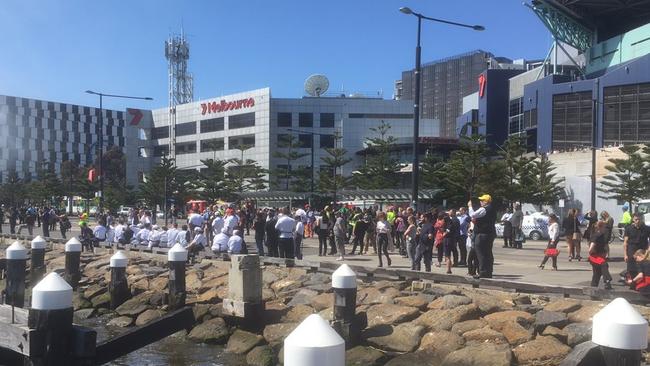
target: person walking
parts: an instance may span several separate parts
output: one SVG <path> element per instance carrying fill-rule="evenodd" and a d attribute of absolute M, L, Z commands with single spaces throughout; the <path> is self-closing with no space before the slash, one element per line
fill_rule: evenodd
<path fill-rule="evenodd" d="M 367 222 L 367 228 L 364 237 L 364 244 L 365 250 L 360 251 L 363 254 L 367 254 L 370 246 L 372 246 L 374 254 L 377 252 L 376 245 L 376 228 L 375 215 L 371 209 L 367 209 L 365 216 L 365 220 L 363 220 Z"/>
<path fill-rule="evenodd" d="M 15 230 L 17 223 L 19 219 L 19 214 L 18 210 L 14 207 L 10 208 L 9 220 L 10 230 L 10 234 L 15 234 Z"/>
<path fill-rule="evenodd" d="M 575 259 L 581 260 L 580 253 L 580 245 L 581 239 L 580 224 L 577 216 L 578 210 L 574 208 L 568 211 L 567 215 L 563 221 L 563 229 L 566 236 L 566 240 L 569 248 L 569 253 L 568 260 L 571 261 Z"/>
<path fill-rule="evenodd" d="M 444 246 L 443 244 L 446 227 L 445 226 L 445 220 L 446 214 L 443 212 L 439 212 L 436 221 L 434 225 L 435 232 L 435 236 L 434 245 L 437 250 L 437 260 L 436 267 L 441 267 L 442 263 L 442 259 L 444 254 Z"/>
<path fill-rule="evenodd" d="M 340 256 L 335 260 L 340 261 L 344 260 L 345 252 L 345 243 L 347 236 L 347 223 L 341 212 L 337 212 L 335 216 L 336 220 L 334 225 L 333 232 L 337 249 Z"/>
<path fill-rule="evenodd" d="M 468 250 L 467 245 L 468 231 L 471 220 L 469 216 L 465 207 L 461 207 L 459 210 L 459 235 L 458 239 L 459 255 L 459 259 L 458 266 L 467 266 L 467 252 Z"/>
<path fill-rule="evenodd" d="M 512 224 L 510 220 L 513 214 L 512 208 L 508 207 L 506 212 L 501 217 L 500 221 L 503 226 L 503 235 L 504 243 L 503 248 L 515 247 L 513 240 L 513 229 Z"/>
<path fill-rule="evenodd" d="M 415 252 L 415 258 L 412 264 L 412 270 L 421 271 L 421 263 L 424 259 L 425 271 L 427 272 L 431 272 L 432 258 L 435 235 L 435 230 L 432 222 L 433 218 L 431 213 L 423 214 L 422 225 L 419 232 L 417 244 Z"/>
<path fill-rule="evenodd" d="M 592 274 L 591 287 L 598 287 L 601 276 L 605 284 L 605 289 L 611 290 L 612 288 L 611 284 L 612 278 L 609 272 L 608 265 L 609 249 L 605 229 L 605 223 L 602 221 L 598 221 L 596 225 L 596 230 L 594 234 L 591 238 L 591 242 L 589 248 L 589 261 L 592 266 Z M 634 266 L 636 269 L 636 264 Z"/>
<path fill-rule="evenodd" d="M 453 259 L 453 267 L 458 267 L 459 265 L 458 237 L 460 236 L 460 221 L 456 214 L 456 210 L 452 208 L 447 213 L 450 220 L 450 224 L 449 228 L 450 232 L 447 238 L 453 238 L 453 242 L 449 243 L 450 248 Z"/>
<path fill-rule="evenodd" d="M 304 225 L 303 220 L 302 222 L 303 217 L 297 214 L 294 219 L 295 221 L 295 226 L 293 235 L 294 247 L 294 254 L 296 258 L 300 260 L 303 258 L 302 251 L 302 243 L 305 232 Z"/>
<path fill-rule="evenodd" d="M 362 254 L 363 250 L 364 242 L 364 237 L 366 232 L 368 228 L 368 223 L 366 220 L 366 216 L 360 213 L 355 224 L 353 228 L 353 236 L 352 243 L 353 241 L 353 246 L 352 250 L 350 254 L 354 256 L 357 246 L 359 247 L 359 254 Z"/>
<path fill-rule="evenodd" d="M 553 270 L 557 270 L 557 256 L 559 255 L 559 251 L 557 250 L 557 246 L 559 239 L 559 229 L 558 218 L 554 213 L 549 216 L 549 224 L 548 229 L 549 237 L 549 241 L 546 249 L 544 258 L 539 266 L 540 269 L 544 269 L 544 267 L 549 258 L 553 259 L 552 260 L 552 264 Z"/>
<path fill-rule="evenodd" d="M 496 218 L 496 211 L 492 204 L 492 197 L 488 194 L 484 194 L 478 198 L 481 207 L 474 211 L 471 201 L 468 202 L 469 212 L 471 218 L 476 221 L 474 229 L 475 233 L 475 239 L 474 244 L 479 263 L 479 278 L 492 278 L 494 261 L 493 252 L 493 243 L 496 236 L 495 226 Z"/>
<path fill-rule="evenodd" d="M 64 240 L 67 239 L 66 234 L 69 229 L 71 229 L 72 226 L 66 214 L 64 214 L 59 217 L 59 227 L 61 235 Z"/>
<path fill-rule="evenodd" d="M 267 252 L 268 256 L 273 257 L 279 257 L 278 243 L 278 239 L 277 230 L 274 228 L 277 222 L 277 218 L 273 209 L 268 211 L 268 217 L 265 226 L 266 242 Z"/>
<path fill-rule="evenodd" d="M 259 256 L 265 256 L 264 248 L 264 244 L 265 230 L 266 219 L 263 212 L 259 211 L 256 215 L 255 219 L 253 223 L 253 227 L 255 234 L 255 240 L 258 253 Z"/>
<path fill-rule="evenodd" d="M 289 216 L 289 209 L 286 207 L 282 209 L 277 221 L 275 225 L 275 228 L 278 233 L 278 241 L 279 257 L 292 259 L 294 258 L 293 243 L 293 233 L 295 224 L 295 220 Z"/>
<path fill-rule="evenodd" d="M 521 207 L 521 204 L 517 203 L 515 206 L 515 209 L 510 218 L 512 240 L 511 241 L 512 247 L 518 249 L 522 249 L 525 238 L 522 230 L 524 214 Z"/>
<path fill-rule="evenodd" d="M 391 230 L 391 226 L 386 219 L 386 214 L 380 210 L 377 214 L 376 233 L 377 251 L 379 262 L 378 267 L 383 267 L 382 254 L 386 256 L 387 264 L 389 267 L 391 264 L 391 260 L 388 253 L 388 243 L 389 239 L 388 236 Z"/>
<path fill-rule="evenodd" d="M 415 220 L 415 216 L 411 215 L 407 217 L 407 227 L 404 233 L 404 240 L 406 244 L 406 250 L 408 257 L 411 262 L 411 267 L 412 269 L 415 259 L 416 242 L 417 234 L 417 226 Z"/>
<path fill-rule="evenodd" d="M 50 235 L 50 211 L 48 207 L 46 207 L 41 211 L 39 211 L 42 216 L 41 215 L 42 227 L 43 238 L 48 238 Z"/>
<path fill-rule="evenodd" d="M 635 213 L 632 217 L 632 223 L 625 228 L 623 248 L 624 248 L 624 259 L 627 264 L 627 277 L 628 279 L 636 277 L 639 271 L 633 257 L 635 252 L 640 249 L 644 250 L 648 249 L 648 242 L 650 235 L 650 228 L 643 223 L 641 214 Z"/>

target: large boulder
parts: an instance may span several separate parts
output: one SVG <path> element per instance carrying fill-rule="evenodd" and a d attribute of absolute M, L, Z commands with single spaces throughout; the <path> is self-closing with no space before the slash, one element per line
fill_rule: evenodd
<path fill-rule="evenodd" d="M 136 317 L 143 312 L 149 308 L 149 305 L 140 298 L 133 298 L 126 301 L 114 310 L 120 315 Z"/>
<path fill-rule="evenodd" d="M 262 336 L 242 330 L 237 329 L 229 338 L 226 348 L 226 351 L 232 353 L 239 354 L 243 354 L 247 353 L 251 350 L 256 346 L 262 343 L 265 340 Z"/>
<path fill-rule="evenodd" d="M 388 325 L 380 325 L 367 329 L 362 333 L 362 337 L 370 345 L 386 351 L 405 352 L 411 352 L 415 350 L 420 343 L 421 337 L 425 330 L 424 326 L 416 325 L 409 323 L 403 323 L 396 326 Z"/>
<path fill-rule="evenodd" d="M 450 353 L 463 347 L 465 343 L 464 339 L 460 336 L 452 332 L 446 331 L 437 331 L 435 332 L 427 332 L 422 338 L 418 351 L 425 351 L 434 354 L 438 359 L 442 360 Z"/>
<path fill-rule="evenodd" d="M 488 314 L 496 312 L 501 312 L 510 310 L 514 307 L 514 302 L 509 295 L 495 291 L 483 291 L 474 290 L 470 291 L 466 291 L 465 295 L 471 298 L 473 302 L 480 310 L 482 314 Z"/>
<path fill-rule="evenodd" d="M 345 359 L 346 361 L 346 366 L 379 366 L 385 364 L 386 355 L 382 352 L 376 349 L 369 347 L 360 346 L 356 346 L 346 351 Z"/>
<path fill-rule="evenodd" d="M 267 345 L 263 345 L 253 348 L 246 356 L 246 361 L 247 365 L 252 366 L 274 366 L 276 363 L 276 358 L 275 353 L 271 347 Z"/>
<path fill-rule="evenodd" d="M 428 305 L 428 309 L 439 309 L 441 310 L 452 309 L 462 305 L 466 305 L 472 303 L 472 299 L 466 296 L 460 295 L 446 295 L 435 300 Z"/>
<path fill-rule="evenodd" d="M 138 326 L 144 325 L 150 322 L 163 316 L 164 312 L 160 310 L 156 309 L 148 309 L 142 313 L 138 316 L 135 322 L 135 325 Z"/>
<path fill-rule="evenodd" d="M 322 293 L 320 294 L 312 297 L 310 301 L 310 305 L 317 311 L 321 311 L 328 308 L 333 306 L 333 294 L 327 293 Z"/>
<path fill-rule="evenodd" d="M 424 351 L 417 351 L 419 352 L 409 353 L 399 355 L 391 360 L 384 365 L 387 366 L 411 366 L 415 365 L 422 366 L 436 366 L 440 365 L 441 359 L 437 355 L 430 352 Z"/>
<path fill-rule="evenodd" d="M 311 302 L 311 300 L 314 296 L 318 295 L 318 292 L 312 290 L 306 289 L 301 289 L 295 294 L 291 300 L 287 305 L 289 306 L 304 305 L 309 305 Z"/>
<path fill-rule="evenodd" d="M 417 308 L 421 310 L 426 309 L 427 305 L 433 300 L 433 296 L 427 295 L 414 295 L 408 296 L 398 297 L 394 299 L 395 304 L 403 306 L 408 306 Z"/>
<path fill-rule="evenodd" d="M 309 306 L 300 304 L 290 308 L 288 312 L 281 318 L 281 322 L 286 323 L 301 323 L 305 318 L 314 313 L 314 309 Z"/>
<path fill-rule="evenodd" d="M 498 344 L 507 343 L 507 340 L 503 334 L 487 326 L 487 327 L 482 328 L 469 331 L 463 334 L 463 338 L 465 339 L 468 344 L 475 343 L 496 343 Z"/>
<path fill-rule="evenodd" d="M 560 363 L 571 350 L 571 348 L 558 341 L 555 337 L 547 336 L 539 336 L 533 340 L 520 345 L 514 348 L 513 352 L 518 363 L 522 365 L 532 364 L 533 365 L 555 365 Z"/>
<path fill-rule="evenodd" d="M 372 306 L 366 310 L 368 322 L 368 327 L 372 327 L 376 325 L 391 324 L 396 324 L 411 320 L 420 314 L 419 310 L 417 308 L 390 304 L 378 304 Z"/>
<path fill-rule="evenodd" d="M 450 353 L 444 360 L 441 365 L 446 366 L 510 366 L 512 362 L 512 353 L 509 346 L 490 343 L 484 343 L 482 344 L 470 345 Z"/>
<path fill-rule="evenodd" d="M 573 323 L 566 326 L 563 330 L 566 334 L 567 338 L 567 344 L 572 347 L 578 344 L 591 340 L 592 334 L 592 323 Z"/>
<path fill-rule="evenodd" d="M 76 322 L 77 322 L 88 319 L 92 317 L 96 314 L 96 309 L 92 308 L 85 308 L 87 309 L 82 309 L 75 311 L 74 312 L 73 317 L 75 321 Z"/>
<path fill-rule="evenodd" d="M 535 317 L 529 313 L 524 311 L 518 310 L 510 310 L 490 314 L 484 317 L 484 320 L 491 326 L 496 325 L 503 322 L 516 322 L 525 327 L 527 327 L 534 323 Z"/>
<path fill-rule="evenodd" d="M 284 340 L 298 325 L 298 323 L 281 323 L 279 324 L 274 324 L 268 325 L 264 328 L 263 333 L 264 339 L 273 347 L 280 345 Z"/>
<path fill-rule="evenodd" d="M 512 321 L 510 322 L 502 322 L 494 324 L 494 329 L 499 332 L 505 337 L 509 344 L 514 346 L 523 343 L 527 342 L 533 338 L 533 332 L 523 327 L 517 322 Z"/>
<path fill-rule="evenodd" d="M 475 320 L 469 320 L 457 323 L 452 326 L 451 331 L 457 335 L 461 335 L 466 332 L 472 330 L 482 328 L 488 325 L 486 321 L 482 319 L 477 319 Z"/>
<path fill-rule="evenodd" d="M 91 303 L 93 308 L 106 308 L 110 307 L 110 295 L 108 292 L 104 292 L 92 298 Z"/>
<path fill-rule="evenodd" d="M 559 340 L 561 342 L 566 344 L 567 342 L 567 334 L 566 330 L 557 328 L 552 326 L 547 326 L 542 333 L 542 335 L 547 336 L 552 336 Z M 580 323 L 575 323 L 578 324 L 582 324 Z"/>
<path fill-rule="evenodd" d="M 197 342 L 215 344 L 224 344 L 228 340 L 229 334 L 229 330 L 225 322 L 222 318 L 213 318 L 202 323 L 194 327 L 189 333 L 188 338 L 193 341 Z"/>
<path fill-rule="evenodd" d="M 107 324 L 108 326 L 127 327 L 128 327 L 133 324 L 134 320 L 133 318 L 126 316 L 120 316 L 110 320 Z"/>
<path fill-rule="evenodd" d="M 535 314 L 534 328 L 536 332 L 540 333 L 548 326 L 553 326 L 558 328 L 562 328 L 567 324 L 568 320 L 566 314 L 562 312 L 556 312 L 543 310 Z"/>
<path fill-rule="evenodd" d="M 357 304 L 364 304 L 368 305 L 385 303 L 383 304 L 390 304 L 394 303 L 394 299 L 401 296 L 400 291 L 392 287 L 386 288 L 380 291 L 379 289 L 372 287 L 367 287 L 359 290 L 357 294 Z"/>
<path fill-rule="evenodd" d="M 568 314 L 568 319 L 570 323 L 584 323 L 591 322 L 594 315 L 600 311 L 606 304 L 594 304 L 584 305 L 581 308 Z"/>
<path fill-rule="evenodd" d="M 460 322 L 468 320 L 478 319 L 480 312 L 476 305 L 472 304 L 467 305 L 462 305 L 454 309 L 442 310 L 429 310 L 413 321 L 414 324 L 424 326 L 428 331 L 445 330 L 450 330 L 453 325 Z"/>
<path fill-rule="evenodd" d="M 95 297 L 102 294 L 107 292 L 107 290 L 108 290 L 106 286 L 96 285 L 92 285 L 87 288 L 87 289 L 83 291 L 83 295 L 86 299 L 91 300 Z"/>
<path fill-rule="evenodd" d="M 576 311 L 582 307 L 582 303 L 578 300 L 561 298 L 563 299 L 559 299 L 549 302 L 545 307 L 544 305 L 544 310 L 549 311 L 557 312 L 570 313 Z"/>

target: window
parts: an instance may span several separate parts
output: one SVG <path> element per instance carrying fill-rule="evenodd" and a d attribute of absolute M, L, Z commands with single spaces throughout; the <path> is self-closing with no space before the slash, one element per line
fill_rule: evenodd
<path fill-rule="evenodd" d="M 604 98 L 603 113 L 604 117 L 603 126 L 603 139 L 605 145 L 645 142 L 650 140 L 650 83 L 645 83 L 604 88 Z"/>
<path fill-rule="evenodd" d="M 145 175 L 143 171 L 138 171 L 138 183 L 145 183 L 146 181 Z"/>
<path fill-rule="evenodd" d="M 200 145 L 201 143 L 201 152 L 217 151 L 221 151 L 224 150 L 224 139 L 222 138 L 217 138 L 213 139 L 201 140 Z"/>
<path fill-rule="evenodd" d="M 320 116 L 320 127 L 323 128 L 333 128 L 335 119 L 334 113 L 321 113 Z"/>
<path fill-rule="evenodd" d="M 292 114 L 289 112 L 279 112 L 277 115 L 277 126 L 280 127 L 292 127 Z"/>
<path fill-rule="evenodd" d="M 302 148 L 311 148 L 312 146 L 312 135 L 310 134 L 300 134 L 299 137 L 299 147 Z"/>
<path fill-rule="evenodd" d="M 187 122 L 185 123 L 178 124 L 177 123 L 175 132 L 177 137 L 180 136 L 192 135 L 196 134 L 196 122 Z"/>
<path fill-rule="evenodd" d="M 160 127 L 155 127 L 151 129 L 151 139 L 157 139 L 168 138 L 169 136 L 169 127 L 167 126 L 162 126 Z"/>
<path fill-rule="evenodd" d="M 229 125 L 229 129 L 235 129 L 255 126 L 255 111 L 250 113 L 240 114 L 236 115 L 232 115 L 228 117 Z"/>
<path fill-rule="evenodd" d="M 149 156 L 148 155 L 145 147 L 138 147 L 138 156 L 141 157 L 145 158 Z"/>
<path fill-rule="evenodd" d="M 196 149 L 197 145 L 195 141 L 191 141 L 193 142 L 178 143 L 177 142 L 175 146 L 176 148 L 176 154 L 185 154 L 196 153 Z"/>
<path fill-rule="evenodd" d="M 278 134 L 277 137 L 277 143 L 278 147 L 284 148 L 289 147 L 289 146 L 292 142 L 292 135 L 288 134 Z"/>
<path fill-rule="evenodd" d="M 299 127 L 313 127 L 313 114 L 311 113 L 299 113 Z"/>
<path fill-rule="evenodd" d="M 220 131 L 224 130 L 224 119 L 225 118 L 221 117 L 220 118 L 216 118 L 205 120 L 201 120 L 200 123 L 200 132 L 203 133 L 218 131 Z"/>
<path fill-rule="evenodd" d="M 413 114 L 391 114 L 371 113 L 350 113 L 348 118 L 355 119 L 369 118 L 374 119 L 413 119 Z"/>
<path fill-rule="evenodd" d="M 333 135 L 320 135 L 320 148 L 334 148 L 335 146 L 335 140 Z"/>
<path fill-rule="evenodd" d="M 591 91 L 583 92 L 553 95 L 552 128 L 553 150 L 564 150 L 588 146 L 592 146 L 591 135 L 592 127 L 591 120 L 592 108 Z"/>
<path fill-rule="evenodd" d="M 167 145 L 160 145 L 158 146 L 154 146 L 153 149 L 153 156 L 156 157 L 166 156 L 169 155 L 169 146 Z"/>
<path fill-rule="evenodd" d="M 254 147 L 255 145 L 255 136 L 253 135 L 243 135 L 241 136 L 233 136 L 229 137 L 228 141 L 229 147 L 228 145 L 229 150 L 233 150 L 236 149 L 241 146 L 250 147 Z"/>

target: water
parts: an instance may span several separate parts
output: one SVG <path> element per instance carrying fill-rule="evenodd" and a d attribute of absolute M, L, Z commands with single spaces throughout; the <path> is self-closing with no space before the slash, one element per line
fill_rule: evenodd
<path fill-rule="evenodd" d="M 184 331 L 181 331 L 110 362 L 106 365 L 125 366 L 214 366 L 246 366 L 245 357 L 226 353 L 223 346 L 194 343 L 186 339 Z M 106 324 L 109 318 L 104 316 L 83 321 L 81 325 L 91 327 L 97 331 L 97 339 L 99 343 L 126 330 L 118 327 L 107 327 Z"/>

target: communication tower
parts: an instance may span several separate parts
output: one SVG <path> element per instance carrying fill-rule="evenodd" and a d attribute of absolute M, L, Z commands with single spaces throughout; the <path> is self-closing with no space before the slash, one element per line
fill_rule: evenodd
<path fill-rule="evenodd" d="M 176 155 L 175 151 L 176 133 L 176 105 L 193 102 L 193 76 L 188 71 L 187 65 L 190 56 L 189 49 L 189 42 L 185 39 L 183 29 L 180 35 L 170 35 L 168 39 L 165 43 L 165 56 L 168 61 L 168 80 L 169 102 L 169 157 L 175 159 Z"/>

